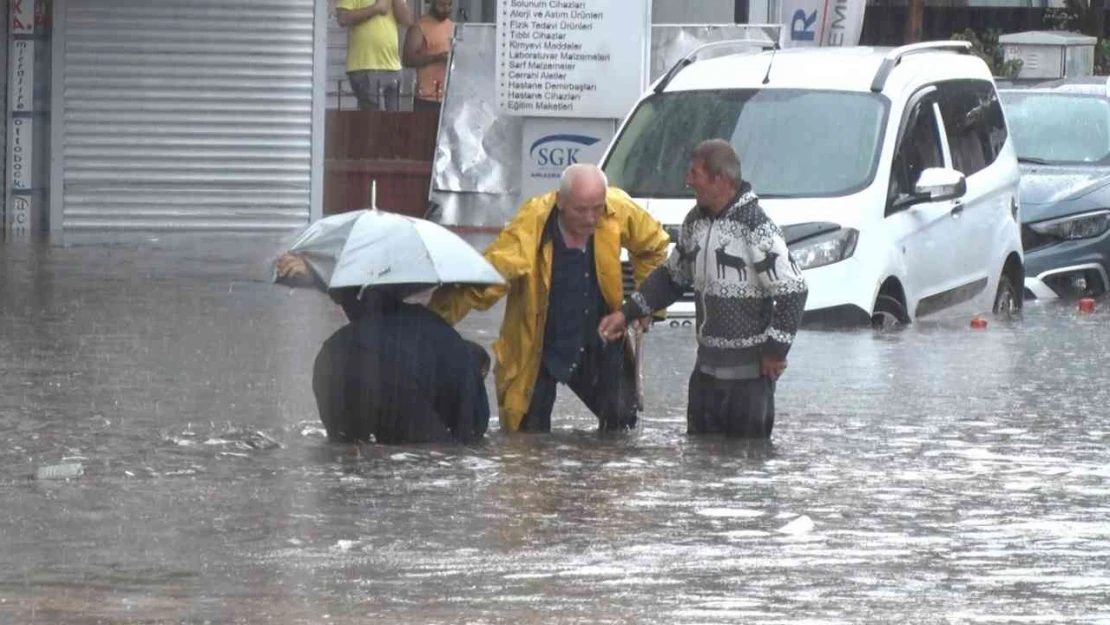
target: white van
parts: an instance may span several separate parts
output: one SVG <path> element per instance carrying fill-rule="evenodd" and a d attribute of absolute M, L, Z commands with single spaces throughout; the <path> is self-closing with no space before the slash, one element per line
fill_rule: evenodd
<path fill-rule="evenodd" d="M 963 41 L 921 43 L 888 50 L 863 47 L 748 51 L 699 60 L 722 45 L 710 43 L 683 59 L 653 86 L 623 123 L 601 162 L 611 184 L 623 189 L 663 223 L 673 238 L 694 200 L 684 182 L 690 152 L 702 140 L 718 137 L 730 141 L 741 157 L 744 180 L 751 183 L 768 215 L 782 228 L 797 263 L 802 267 L 810 289 L 804 322 L 867 323 L 888 327 L 963 304 L 975 311 L 1017 312 L 1022 306 L 1024 276 L 1018 200 L 1019 168 L 990 70 Z M 691 295 L 668 309 L 670 317 L 694 314 Z"/>

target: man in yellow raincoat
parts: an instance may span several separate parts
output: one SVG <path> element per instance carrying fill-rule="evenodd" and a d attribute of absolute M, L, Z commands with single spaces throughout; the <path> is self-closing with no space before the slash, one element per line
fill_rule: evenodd
<path fill-rule="evenodd" d="M 496 358 L 495 375 L 501 427 L 508 431 L 549 431 L 556 386 L 561 383 L 570 387 L 598 418 L 600 430 L 628 429 L 636 424 L 634 371 L 626 364 L 622 343 L 607 344 L 596 331 L 601 318 L 621 307 L 624 295 L 620 255 L 627 248 L 637 284 L 665 261 L 669 239 L 660 224 L 619 189 L 609 188 L 604 174 L 594 165 L 576 164 L 563 172 L 558 191 L 540 195 L 525 202 L 514 218 L 484 252 L 485 258 L 506 278 L 507 286 L 450 285 L 439 288 L 428 306 L 453 325 L 474 309 L 487 310 L 507 293 L 508 299 L 499 337 L 492 346 Z"/>

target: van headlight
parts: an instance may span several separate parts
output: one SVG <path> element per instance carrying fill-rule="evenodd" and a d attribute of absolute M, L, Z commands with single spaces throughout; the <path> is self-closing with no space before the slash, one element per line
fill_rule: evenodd
<path fill-rule="evenodd" d="M 1095 212 L 1082 214 L 1028 224 L 1031 229 L 1040 234 L 1064 240 L 1081 239 L 1096 237 L 1106 233 L 1110 226 L 1110 210 L 1102 210 Z"/>
<path fill-rule="evenodd" d="M 806 239 L 797 246 L 791 249 L 791 256 L 800 269 L 805 270 L 823 266 L 839 262 L 851 257 L 855 250 L 858 239 L 858 231 L 850 228 L 844 228 L 809 239 Z"/>

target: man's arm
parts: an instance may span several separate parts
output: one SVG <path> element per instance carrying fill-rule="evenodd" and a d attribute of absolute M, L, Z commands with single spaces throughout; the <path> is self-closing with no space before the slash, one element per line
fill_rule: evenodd
<path fill-rule="evenodd" d="M 623 238 L 622 244 L 628 251 L 633 267 L 634 280 L 637 287 L 645 280 L 647 276 L 666 261 L 669 238 L 660 223 L 646 211 L 634 203 L 630 202 L 631 206 L 625 228 L 622 231 Z"/>
<path fill-rule="evenodd" d="M 490 413 L 489 403 L 484 380 L 477 370 L 478 364 L 471 356 L 469 350 L 464 348 L 465 370 L 459 371 L 453 383 L 454 395 L 451 399 L 451 408 L 457 411 L 454 432 L 455 437 L 461 442 L 466 443 L 479 439 L 487 432 Z"/>
<path fill-rule="evenodd" d="M 406 34 L 402 55 L 403 66 L 417 68 L 440 62 L 445 62 L 448 57 L 448 53 L 434 54 L 428 54 L 424 53 L 426 38 L 417 24 L 410 26 Z"/>
<path fill-rule="evenodd" d="M 406 28 L 414 24 L 414 20 L 412 12 L 405 0 L 391 0 L 393 16 L 399 27 Z"/>
<path fill-rule="evenodd" d="M 522 232 L 528 225 L 519 217 L 502 230 L 498 236 L 487 248 L 483 254 L 485 258 L 504 278 L 506 285 L 481 286 L 477 285 L 446 285 L 436 290 L 427 306 L 439 315 L 451 325 L 455 325 L 473 309 L 487 310 L 508 293 L 509 285 L 515 280 L 531 272 L 536 258 L 535 246 L 524 242 L 530 239 Z"/>
<path fill-rule="evenodd" d="M 801 271 L 791 257 L 781 231 L 778 226 L 769 221 L 759 231 L 760 249 L 766 259 L 773 259 L 772 271 L 756 272 L 757 278 L 771 304 L 765 332 L 766 339 L 761 350 L 765 370 L 768 363 L 784 363 L 800 325 L 808 295 L 808 289 Z"/>
<path fill-rule="evenodd" d="M 385 15 L 389 12 L 390 0 L 377 0 L 372 5 L 362 8 L 348 8 L 343 6 L 339 6 L 336 11 L 337 21 L 339 25 L 345 28 L 356 25 L 371 18 L 381 15 Z"/>
<path fill-rule="evenodd" d="M 481 438 L 487 432 L 490 410 L 479 355 L 458 332 L 431 311 L 417 308 L 411 315 L 415 328 L 419 329 L 418 340 L 421 346 L 421 363 L 430 383 L 428 387 L 435 410 L 458 441 L 465 443 Z"/>
<path fill-rule="evenodd" d="M 603 340 L 610 341 L 619 339 L 623 334 L 629 322 L 653 315 L 654 311 L 664 310 L 679 299 L 690 286 L 680 278 L 684 274 L 678 273 L 672 268 L 672 264 L 688 263 L 682 257 L 681 247 L 676 246 L 666 264 L 658 266 L 643 282 L 638 290 L 631 294 L 619 310 L 603 318 L 599 324 L 598 331 Z"/>
<path fill-rule="evenodd" d="M 655 269 L 643 282 L 638 289 L 627 298 L 620 311 L 624 316 L 626 320 L 633 320 L 648 316 L 659 310 L 664 310 L 677 301 L 686 291 L 689 285 L 676 279 L 668 261 L 667 265 L 662 265 Z M 673 261 L 678 254 L 678 247 L 672 254 Z"/>
<path fill-rule="evenodd" d="M 684 224 L 679 239 L 665 263 L 657 266 L 639 285 L 638 289 L 627 298 L 621 309 L 607 316 L 600 322 L 598 330 L 604 340 L 614 340 L 622 335 L 628 322 L 652 315 L 654 312 L 664 310 L 679 299 L 693 285 L 694 265 L 699 251 L 692 239 L 691 231 Z M 667 240 L 662 244 L 666 246 Z"/>
<path fill-rule="evenodd" d="M 274 273 L 274 281 L 279 284 L 295 287 L 315 287 L 325 291 L 328 287 L 314 272 L 310 270 L 307 264 L 299 254 L 291 252 L 286 252 L 276 262 Z"/>
<path fill-rule="evenodd" d="M 474 309 L 486 310 L 507 294 L 508 290 L 506 286 L 494 285 L 484 287 L 471 285 L 445 285 L 435 290 L 427 306 L 431 310 L 437 314 L 450 324 L 455 325 Z"/>

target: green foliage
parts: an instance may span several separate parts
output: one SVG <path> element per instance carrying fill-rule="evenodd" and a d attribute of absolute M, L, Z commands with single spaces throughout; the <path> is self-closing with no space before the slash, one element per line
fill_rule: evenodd
<path fill-rule="evenodd" d="M 1092 9 L 1090 0 L 1064 0 L 1064 8 L 1046 10 L 1044 21 L 1046 28 L 1052 30 L 1088 33 L 1098 37 L 1094 52 L 1094 74 L 1099 75 L 1106 75 L 1110 70 L 1110 44 L 1097 32 L 1098 26 L 1095 20 L 1096 11 L 1101 10 L 1102 3 Z"/>
<path fill-rule="evenodd" d="M 999 37 L 1002 32 L 998 29 L 988 29 L 979 34 L 970 28 L 953 34 L 951 39 L 967 41 L 972 44 L 973 53 L 980 57 L 988 66 L 994 76 L 1004 78 L 1013 78 L 1019 73 L 1022 66 L 1022 61 L 1018 59 L 1004 60 L 1003 49 L 999 42 Z"/>

